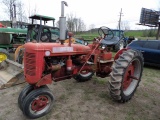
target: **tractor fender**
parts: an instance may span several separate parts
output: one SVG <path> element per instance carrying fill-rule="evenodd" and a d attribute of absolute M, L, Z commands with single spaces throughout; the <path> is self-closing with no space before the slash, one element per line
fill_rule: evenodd
<path fill-rule="evenodd" d="M 17 61 L 17 60 L 19 56 L 20 51 L 23 47 L 24 49 L 24 45 L 19 46 L 18 49 L 17 47 L 15 52 L 14 55 L 14 61 L 19 63 L 19 61 Z M 24 62 L 23 60 L 22 63 Z"/>
<path fill-rule="evenodd" d="M 115 54 L 114 61 L 118 59 L 119 57 L 123 52 L 129 50 L 125 48 L 124 48 L 120 50 Z"/>
<path fill-rule="evenodd" d="M 47 84 L 51 84 L 52 83 L 52 79 L 51 74 L 48 74 L 46 75 L 39 80 L 36 84 L 37 87 L 39 87 Z"/>

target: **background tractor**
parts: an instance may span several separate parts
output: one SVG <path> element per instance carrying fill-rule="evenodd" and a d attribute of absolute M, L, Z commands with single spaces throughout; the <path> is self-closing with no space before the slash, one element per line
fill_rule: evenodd
<path fill-rule="evenodd" d="M 6 59 L 10 59 L 11 57 L 9 53 L 10 52 L 14 52 L 17 47 L 22 45 L 23 44 L 24 44 L 26 38 L 27 30 L 27 24 L 29 23 L 27 23 L 16 21 L 16 7 L 17 6 L 13 5 L 14 17 L 13 16 L 12 21 L 1 21 L 0 26 L 0 63 Z M 6 25 L 3 25 L 4 24 Z M 11 27 L 8 27 L 9 26 Z"/>
<path fill-rule="evenodd" d="M 2 27 L 0 29 L 0 62 L 1 62 L 6 59 L 8 58 L 8 60 L 11 56 L 9 54 L 10 52 L 14 52 L 17 47 L 22 45 L 23 44 L 24 44 L 26 38 L 27 32 L 27 28 L 18 28 L 18 25 L 16 28 L 12 28 Z"/>
<path fill-rule="evenodd" d="M 124 48 L 131 42 L 133 42 L 131 41 L 137 39 L 133 37 L 135 36 L 132 36 L 126 37 L 123 30 L 116 29 L 112 29 L 112 31 L 114 35 L 115 36 L 111 36 L 109 35 L 104 38 L 104 40 L 102 40 L 101 44 L 103 44 L 103 46 L 104 46 L 108 45 L 106 46 L 110 47 L 115 51 L 116 51 L 120 50 Z"/>
<path fill-rule="evenodd" d="M 25 79 L 28 84 L 21 92 L 18 99 L 19 108 L 22 110 L 23 114 L 29 118 L 35 119 L 43 116 L 50 112 L 53 106 L 54 102 L 54 97 L 47 85 L 52 83 L 52 81 L 56 82 L 62 80 L 74 78 L 77 82 L 84 82 L 91 79 L 93 75 L 104 78 L 110 75 L 109 86 L 109 91 L 112 98 L 117 101 L 122 102 L 126 102 L 131 99 L 135 92 L 138 86 L 141 79 L 143 68 L 143 59 L 142 54 L 138 51 L 133 50 L 129 49 L 123 49 L 117 52 L 113 60 L 112 58 L 112 54 L 107 46 L 103 47 L 101 46 L 101 42 L 107 35 L 113 36 L 112 30 L 106 27 L 102 27 L 98 29 L 98 34 L 103 37 L 94 38 L 93 43 L 87 46 L 79 44 L 75 44 L 71 43 L 73 34 L 69 32 L 68 34 L 69 38 L 69 42 L 65 44 L 66 29 L 65 25 L 66 23 L 66 19 L 64 16 L 64 5 L 68 4 L 62 0 L 62 10 L 60 20 L 60 43 L 46 43 L 40 42 L 40 37 L 35 37 L 39 39 L 35 42 L 27 42 L 24 46 L 24 73 Z"/>
<path fill-rule="evenodd" d="M 27 34 L 25 43 L 30 42 L 56 42 L 59 38 L 59 28 L 55 27 L 54 28 L 54 24 L 55 18 L 47 16 L 39 15 L 38 14 L 28 17 L 31 19 L 32 23 L 33 24 L 28 24 Z M 20 46 L 16 49 L 15 54 L 15 61 L 21 64 L 23 63 L 23 54 L 24 46 L 22 46 L 24 45 Z M 47 22 L 51 22 L 52 20 L 52 26 L 47 26 L 46 24 Z M 40 23 L 37 23 L 38 22 Z"/>

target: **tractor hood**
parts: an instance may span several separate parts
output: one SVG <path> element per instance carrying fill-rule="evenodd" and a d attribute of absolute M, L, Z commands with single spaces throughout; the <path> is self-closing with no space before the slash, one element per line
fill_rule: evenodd
<path fill-rule="evenodd" d="M 45 52 L 47 51 L 51 53 L 50 55 L 53 56 L 58 55 L 56 54 L 63 55 L 67 55 L 82 54 L 89 54 L 87 53 L 91 52 L 91 48 L 88 46 L 83 45 L 79 44 L 71 44 L 71 46 L 68 45 L 68 43 L 64 43 L 64 45 L 62 45 L 59 43 L 34 43 L 30 42 L 28 43 L 27 43 L 24 45 L 25 51 L 30 52 Z"/>

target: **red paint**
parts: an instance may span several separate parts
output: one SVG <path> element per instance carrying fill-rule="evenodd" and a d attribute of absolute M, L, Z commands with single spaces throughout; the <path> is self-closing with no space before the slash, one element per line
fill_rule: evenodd
<path fill-rule="evenodd" d="M 99 48 L 99 42 L 95 40 L 94 44 L 90 44 L 89 46 L 86 46 L 78 44 L 72 44 L 68 47 L 68 43 L 64 43 L 63 45 L 59 43 L 34 43 L 30 42 L 25 44 L 24 46 L 25 50 L 24 59 L 24 73 L 26 80 L 29 84 L 34 84 L 38 87 L 44 85 L 53 83 L 52 82 L 52 80 L 55 81 L 63 80 L 67 78 L 71 78 L 74 75 L 79 73 L 84 74 L 86 74 L 91 71 L 96 71 L 97 68 L 99 73 L 104 73 L 110 73 L 111 69 L 110 63 L 112 63 L 112 61 L 109 62 L 109 65 L 104 63 L 103 65 L 98 65 L 98 61 L 101 60 L 111 60 L 112 56 L 112 53 L 108 51 L 107 53 L 105 49 L 105 51 Z M 66 64 L 62 66 L 60 64 L 52 65 L 52 63 L 47 64 L 45 60 L 45 57 L 52 57 L 54 58 L 56 56 L 61 57 L 65 60 Z M 80 63 L 84 63 L 80 66 L 75 66 L 72 62 L 72 56 L 74 56 L 75 55 L 79 55 L 79 57 Z M 93 65 L 88 65 L 87 61 L 90 61 L 90 56 L 95 56 L 92 58 L 94 63 Z M 46 51 L 51 54 L 48 56 L 45 55 L 45 53 Z"/>
<path fill-rule="evenodd" d="M 132 62 L 128 67 L 124 75 L 123 88 L 123 90 L 126 90 L 129 86 L 132 81 L 133 78 L 129 77 L 134 75 L 134 65 Z"/>
<path fill-rule="evenodd" d="M 52 83 L 52 79 L 51 74 L 48 74 L 46 75 L 39 80 L 36 84 L 37 87 L 39 87 L 47 84 L 51 84 Z"/>
<path fill-rule="evenodd" d="M 31 104 L 31 109 L 36 112 L 41 110 L 45 108 L 47 105 L 49 101 L 47 97 L 45 96 L 39 96 L 34 100 L 33 101 Z"/>
<path fill-rule="evenodd" d="M 67 71 L 72 71 L 72 61 L 70 57 L 70 55 L 66 62 L 67 67 Z"/>
<path fill-rule="evenodd" d="M 111 60 L 112 58 L 112 53 L 110 52 L 104 52 L 103 54 L 102 52 L 101 59 L 104 60 Z"/>
<path fill-rule="evenodd" d="M 122 53 L 128 49 L 124 48 L 120 50 L 119 50 L 114 57 L 114 60 L 117 60 Z"/>

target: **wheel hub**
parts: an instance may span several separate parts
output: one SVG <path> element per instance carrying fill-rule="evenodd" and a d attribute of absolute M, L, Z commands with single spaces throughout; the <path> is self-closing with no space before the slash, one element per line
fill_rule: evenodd
<path fill-rule="evenodd" d="M 129 86 L 133 79 L 134 78 L 130 77 L 134 75 L 134 66 L 132 62 L 127 69 L 125 75 L 124 76 L 123 89 L 124 90 L 126 90 Z"/>
<path fill-rule="evenodd" d="M 34 100 L 31 105 L 31 109 L 34 111 L 39 111 L 43 109 L 47 106 L 48 102 L 49 102 L 47 97 L 45 96 L 40 96 Z"/>
<path fill-rule="evenodd" d="M 1 53 L 0 54 L 0 63 L 8 58 L 7 57 L 5 54 Z"/>

